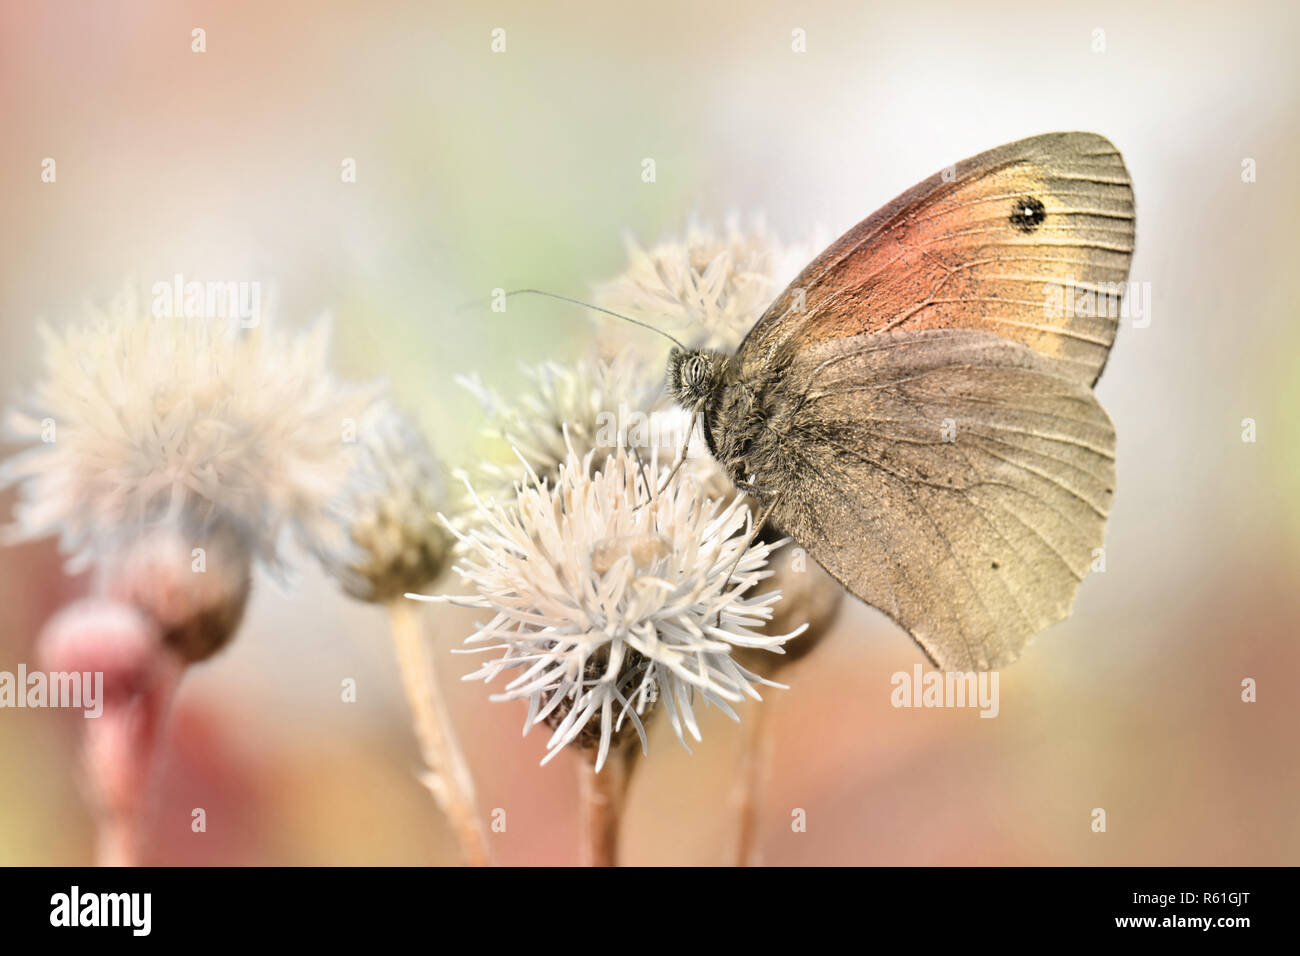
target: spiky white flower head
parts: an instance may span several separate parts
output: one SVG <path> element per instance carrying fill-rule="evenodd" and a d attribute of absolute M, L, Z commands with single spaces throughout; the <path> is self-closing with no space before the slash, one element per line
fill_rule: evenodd
<path fill-rule="evenodd" d="M 473 482 L 488 499 L 511 500 L 527 469 L 553 483 L 571 447 L 581 457 L 594 448 L 597 466 L 617 445 L 629 443 L 647 449 L 652 441 L 648 416 L 665 395 L 663 373 L 632 350 L 609 359 L 583 358 L 570 365 L 549 362 L 522 370 L 529 387 L 512 400 L 504 399 L 473 376 L 458 380 L 476 396 L 489 418 L 486 434 L 504 441 L 516 456 L 507 464 L 488 461 L 478 467 Z"/>
<path fill-rule="evenodd" d="M 644 320 L 679 339 L 688 348 L 735 349 L 769 304 L 816 250 L 810 245 L 784 246 L 761 222 L 745 229 L 734 219 L 719 230 L 692 222 L 681 239 L 664 241 L 647 250 L 632 239 L 628 240 L 629 266 L 623 274 L 595 288 L 599 305 Z M 600 328 L 608 348 L 621 349 L 635 330 L 602 320 Z"/>
<path fill-rule="evenodd" d="M 692 704 L 696 696 L 738 719 L 730 703 L 759 695 L 752 685 L 767 682 L 737 664 L 731 651 L 742 646 L 777 651 L 792 634 L 769 636 L 760 631 L 779 595 L 751 598 L 744 595 L 769 573 L 765 565 L 774 544 L 747 546 L 753 515 L 736 497 L 727 502 L 707 499 L 685 470 L 652 495 L 645 484 L 662 485 L 669 473 L 654 457 L 644 468 L 621 446 L 599 466 L 569 451 L 553 484 L 533 474 L 512 502 L 489 504 L 475 497 L 480 519 L 462 536 L 463 555 L 456 569 L 476 592 L 468 597 L 432 598 L 492 611 L 493 618 L 465 641 L 502 653 L 465 678 L 490 680 L 505 672 L 518 672 L 493 699 L 529 701 L 524 733 L 540 722 L 554 723 L 544 763 L 575 739 L 597 747 L 596 768 L 602 766 L 614 739 L 630 721 L 646 746 L 641 717 L 659 700 L 684 747 L 686 734 L 701 739 Z"/>
<path fill-rule="evenodd" d="M 273 329 L 265 316 L 256 328 L 241 329 L 237 320 L 155 317 L 130 287 L 104 311 L 92 310 L 87 324 L 62 331 L 43 330 L 45 375 L 22 406 L 7 417 L 11 436 L 34 446 L 0 466 L 0 485 L 21 484 L 10 541 L 57 534 L 74 570 L 101 559 L 157 525 L 201 530 L 217 523 L 238 531 L 250 552 L 277 565 L 283 530 L 294 526 L 311 539 L 334 535 L 328 503 L 347 473 L 348 461 L 341 453 L 344 423 L 359 416 L 370 400 L 370 389 L 341 386 L 327 370 L 328 328 L 322 323 L 306 335 Z"/>
<path fill-rule="evenodd" d="M 348 483 L 334 503 L 347 538 L 342 547 L 322 551 L 318 556 L 348 594 L 365 601 L 385 602 L 430 585 L 446 567 L 452 538 L 438 517 L 438 510 L 446 504 L 441 469 L 427 441 L 415 426 L 385 398 L 375 402 L 358 423 L 355 434 L 344 438 L 353 464 Z"/>
<path fill-rule="evenodd" d="M 783 655 L 768 654 L 759 649 L 744 648 L 737 651 L 737 659 L 745 666 L 763 675 L 772 676 L 791 663 L 806 656 L 821 639 L 829 633 L 845 593 L 844 588 L 799 546 L 792 546 L 773 555 L 768 565 L 771 575 L 757 591 L 779 591 L 781 597 L 764 629 L 765 633 L 780 634 L 803 625 L 800 637 L 786 642 Z M 686 457 L 682 467 L 691 474 L 707 498 L 724 499 L 737 493 L 732 480 L 709 452 L 698 426 L 687 443 L 682 440 L 691 418 L 691 413 L 677 405 L 654 414 L 658 433 L 672 435 L 672 447 L 686 447 Z M 770 522 L 761 533 L 761 540 L 776 543 L 782 536 Z M 747 495 L 741 497 L 753 511 L 759 505 Z"/>

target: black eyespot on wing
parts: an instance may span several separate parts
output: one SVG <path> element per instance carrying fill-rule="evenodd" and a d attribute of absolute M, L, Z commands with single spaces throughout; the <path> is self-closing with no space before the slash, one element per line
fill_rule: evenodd
<path fill-rule="evenodd" d="M 1046 211 L 1043 203 L 1035 197 L 1026 197 L 1014 200 L 1009 218 L 1010 223 L 1021 231 L 1028 233 L 1033 231 L 1046 219 Z"/>

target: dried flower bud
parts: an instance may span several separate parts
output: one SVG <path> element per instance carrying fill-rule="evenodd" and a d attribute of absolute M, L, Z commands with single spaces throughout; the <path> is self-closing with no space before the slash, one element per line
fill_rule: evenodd
<path fill-rule="evenodd" d="M 775 553 L 771 561 L 773 574 L 759 589 L 759 594 L 778 589 L 782 598 L 774 607 L 772 620 L 765 625 L 767 633 L 778 634 L 789 631 L 801 624 L 807 624 L 807 629 L 796 638 L 789 640 L 783 646 L 786 653 L 779 656 L 743 650 L 740 655 L 746 666 L 770 677 L 791 664 L 808 656 L 831 631 L 846 593 L 843 587 L 798 545 L 791 543 Z M 766 528 L 760 535 L 763 540 L 777 541 L 781 536 L 776 528 Z"/>
<path fill-rule="evenodd" d="M 152 678 L 163 647 L 162 636 L 154 622 L 136 607 L 100 597 L 79 599 L 63 607 L 44 624 L 36 644 L 36 651 L 42 666 L 56 672 L 85 672 L 103 674 L 105 697 L 115 699 L 122 699 L 140 691 Z"/>
<path fill-rule="evenodd" d="M 187 661 L 196 662 L 212 656 L 232 638 L 242 619 L 251 586 L 251 556 L 245 538 L 231 524 L 219 523 L 200 531 L 183 531 L 181 526 L 158 525 L 123 546 L 116 555 L 102 559 L 99 569 L 104 594 L 140 609 L 156 623 L 166 644 Z"/>
<path fill-rule="evenodd" d="M 347 593 L 361 600 L 382 603 L 428 587 L 446 568 L 453 539 L 436 514 L 445 497 L 440 468 L 427 442 L 415 427 L 385 399 L 375 403 L 360 421 L 355 442 L 349 446 L 352 466 L 347 485 L 336 501 L 336 509 L 346 533 L 340 547 L 318 550 L 319 557 Z"/>

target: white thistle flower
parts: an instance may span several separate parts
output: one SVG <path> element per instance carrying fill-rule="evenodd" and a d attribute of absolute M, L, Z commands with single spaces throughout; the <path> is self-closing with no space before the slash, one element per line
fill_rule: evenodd
<path fill-rule="evenodd" d="M 571 447 L 581 459 L 589 450 L 597 450 L 596 465 L 602 463 L 607 454 L 628 441 L 640 447 L 649 447 L 649 414 L 664 398 L 664 375 L 636 353 L 628 350 L 611 359 L 584 358 L 568 366 L 553 362 L 522 370 L 530 386 L 513 400 L 505 400 L 475 376 L 457 379 L 476 396 L 490 420 L 485 433 L 502 440 L 514 451 L 517 459 L 509 464 L 487 462 L 479 466 L 473 478 L 480 489 L 489 488 L 488 499 L 513 500 L 516 486 L 529 470 L 553 483 Z M 627 434 L 644 425 L 644 434 Z"/>
<path fill-rule="evenodd" d="M 436 514 L 446 498 L 439 465 L 422 433 L 385 398 L 371 405 L 346 443 L 352 466 L 347 485 L 334 503 L 345 532 L 346 545 L 321 552 L 318 557 L 347 593 L 363 601 L 386 602 L 429 585 L 445 568 L 452 540 Z"/>
<path fill-rule="evenodd" d="M 596 286 L 596 298 L 599 305 L 646 321 L 681 340 L 686 347 L 734 350 L 768 305 L 811 257 L 812 246 L 784 246 L 760 223 L 746 230 L 731 220 L 722 232 L 697 224 L 690 224 L 683 239 L 664 241 L 648 250 L 628 239 L 629 266 L 621 276 Z M 621 348 L 633 332 L 602 320 L 601 329 L 609 347 Z"/>
<path fill-rule="evenodd" d="M 653 497 L 647 493 L 639 463 L 620 447 L 594 472 L 591 451 L 581 460 L 570 450 L 553 485 L 533 474 L 511 503 L 490 505 L 475 497 L 479 514 L 470 531 L 459 534 L 464 551 L 456 569 L 477 594 L 466 597 L 429 598 L 492 611 L 495 617 L 465 641 L 502 654 L 465 678 L 491 680 L 507 670 L 518 672 L 493 699 L 529 701 L 524 731 L 543 721 L 555 723 L 543 764 L 580 736 L 598 748 L 596 768 L 603 764 L 614 738 L 629 721 L 646 744 L 641 716 L 658 699 L 684 747 L 686 734 L 701 739 L 692 706 L 696 695 L 738 719 L 730 703 L 759 695 L 752 685 L 768 682 L 737 664 L 731 651 L 745 646 L 777 652 L 791 635 L 767 636 L 761 631 L 779 594 L 747 599 L 744 594 L 770 573 L 765 566 L 774 544 L 746 546 L 753 516 L 738 498 L 726 503 L 706 498 L 693 478 L 683 471 Z M 669 471 L 652 458 L 643 475 L 658 486 Z"/>
<path fill-rule="evenodd" d="M 0 485 L 21 484 L 9 541 L 57 535 L 74 571 L 104 557 L 155 527 L 207 528 L 219 524 L 235 528 L 250 552 L 277 566 L 283 529 L 294 526 L 312 540 L 332 535 L 328 503 L 347 474 L 348 460 L 340 454 L 344 421 L 358 417 L 370 400 L 368 389 L 340 386 L 327 369 L 328 329 L 324 322 L 305 335 L 271 329 L 265 317 L 257 329 L 241 329 L 236 320 L 153 317 L 130 288 L 105 311 L 93 310 L 87 325 L 58 332 L 43 328 L 45 375 L 24 405 L 7 416 L 10 436 L 34 446 L 0 465 Z"/>

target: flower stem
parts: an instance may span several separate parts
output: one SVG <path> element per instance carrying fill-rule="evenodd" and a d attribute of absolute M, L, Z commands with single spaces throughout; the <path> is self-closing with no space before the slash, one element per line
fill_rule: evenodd
<path fill-rule="evenodd" d="M 595 770 L 595 751 L 585 750 L 579 755 L 579 786 L 582 865 L 596 867 L 612 867 L 618 865 L 618 831 L 626 799 L 633 763 L 639 753 L 636 747 L 624 745 L 613 750 L 599 773 Z"/>
<path fill-rule="evenodd" d="M 95 864 L 104 867 L 141 866 L 142 838 L 150 791 L 164 724 L 184 667 L 180 661 L 165 654 L 142 688 L 127 699 L 108 703 L 100 717 L 85 723 L 82 751 L 83 766 L 89 783 L 97 831 Z"/>
<path fill-rule="evenodd" d="M 132 816 L 105 815 L 98 818 L 95 848 L 95 865 L 99 867 L 133 867 L 141 865 L 140 856 L 140 839 L 138 821 Z"/>
<path fill-rule="evenodd" d="M 766 700 L 757 706 L 751 706 L 744 722 L 744 738 L 737 776 L 732 796 L 732 804 L 737 823 L 734 865 L 743 867 L 760 865 L 757 843 L 757 829 L 761 796 L 766 784 L 770 762 L 771 740 L 768 714 L 776 701 Z"/>
<path fill-rule="evenodd" d="M 491 862 L 486 833 L 477 811 L 473 780 L 467 763 L 454 735 L 438 682 L 434 656 L 426 639 L 418 605 L 405 599 L 397 599 L 388 605 L 397 657 L 420 748 L 427 770 L 421 779 L 451 822 L 467 866 L 486 866 Z"/>

